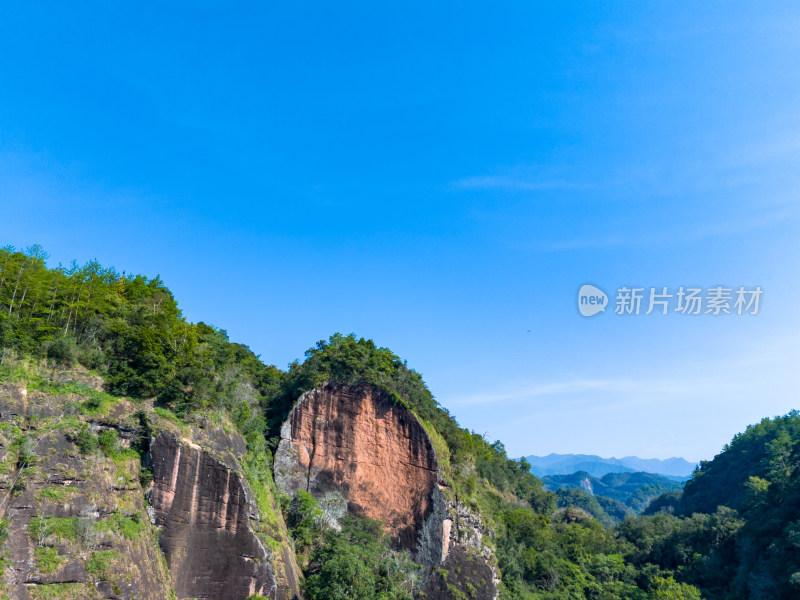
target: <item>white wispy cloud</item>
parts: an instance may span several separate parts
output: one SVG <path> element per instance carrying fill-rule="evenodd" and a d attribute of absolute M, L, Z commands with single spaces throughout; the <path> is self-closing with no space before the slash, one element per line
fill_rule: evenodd
<path fill-rule="evenodd" d="M 712 139 L 700 138 L 684 152 L 631 157 L 611 162 L 600 168 L 598 163 L 603 157 L 575 155 L 570 163 L 522 163 L 496 167 L 492 172 L 464 177 L 451 182 L 450 187 L 457 190 L 502 190 L 516 192 L 558 190 L 590 191 L 603 190 L 628 190 L 635 197 L 672 195 L 714 189 L 725 189 L 783 181 L 790 190 L 798 180 L 798 166 L 800 162 L 800 119 L 792 115 L 783 114 L 764 118 L 757 130 L 768 133 L 754 134 L 755 124 L 732 135 L 721 134 Z M 769 203 L 769 198 L 752 198 L 755 203 Z"/>
<path fill-rule="evenodd" d="M 768 373 L 780 373 L 780 380 L 797 381 L 793 368 L 800 360 L 800 344 L 794 335 L 779 335 L 751 341 L 735 351 L 702 361 L 692 360 L 688 364 L 674 363 L 665 369 L 671 374 L 665 377 L 650 376 L 632 377 L 615 374 L 607 378 L 566 378 L 540 382 L 520 382 L 500 390 L 495 388 L 477 393 L 453 394 L 442 401 L 448 406 L 467 406 L 515 403 L 558 399 L 563 402 L 568 398 L 587 400 L 595 398 L 614 398 L 615 402 L 628 405 L 659 401 L 669 398 L 675 400 L 701 396 L 722 398 L 729 393 L 740 393 L 743 387 L 756 385 L 759 378 L 765 377 L 763 368 L 768 367 Z M 610 404 L 604 401 L 599 407 L 606 410 Z"/>
<path fill-rule="evenodd" d="M 682 393 L 690 389 L 697 389 L 697 382 L 679 382 L 664 380 L 638 380 L 623 378 L 616 379 L 576 380 L 554 381 L 538 384 L 531 384 L 500 392 L 495 391 L 483 393 L 456 396 L 449 400 L 448 404 L 465 406 L 482 404 L 509 403 L 559 396 L 590 395 L 596 393 L 623 393 L 628 394 L 645 393 L 649 394 Z"/>
<path fill-rule="evenodd" d="M 464 178 L 453 182 L 452 187 L 459 189 L 503 189 L 511 191 L 564 190 L 575 190 L 590 189 L 598 185 L 560 179 L 540 179 L 524 175 L 488 175 L 486 176 L 477 176 Z"/>
<path fill-rule="evenodd" d="M 675 227 L 652 231 L 633 231 L 593 237 L 569 238 L 557 240 L 542 240 L 529 243 L 517 243 L 514 248 L 541 252 L 557 252 L 595 248 L 605 248 L 627 246 L 649 246 L 666 243 L 687 243 L 712 238 L 734 236 L 757 230 L 797 221 L 800 217 L 800 194 L 798 194 L 794 205 L 775 207 L 762 207 L 738 216 L 698 223 L 688 226 Z"/>

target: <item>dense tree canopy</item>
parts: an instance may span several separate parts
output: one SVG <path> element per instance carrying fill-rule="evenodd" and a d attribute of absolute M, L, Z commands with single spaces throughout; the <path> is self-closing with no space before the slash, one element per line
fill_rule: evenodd
<path fill-rule="evenodd" d="M 92 261 L 82 266 L 46 268 L 46 253 L 37 245 L 22 253 L 7 247 L 0 250 L 0 344 L 4 358 L 10 352 L 47 359 L 61 365 L 81 364 L 102 374 L 109 393 L 137 398 L 153 398 L 182 414 L 220 407 L 235 413 L 238 421 L 242 421 L 262 396 L 273 394 L 283 374 L 274 367 L 264 365 L 247 347 L 229 341 L 226 332 L 202 323 L 192 324 L 184 319 L 172 294 L 159 277 L 130 276 Z"/>

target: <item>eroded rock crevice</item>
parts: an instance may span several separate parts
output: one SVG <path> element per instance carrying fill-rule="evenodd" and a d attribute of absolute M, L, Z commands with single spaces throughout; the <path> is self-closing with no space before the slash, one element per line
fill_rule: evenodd
<path fill-rule="evenodd" d="M 174 587 L 179 598 L 212 598 L 216 600 L 239 600 L 253 594 L 260 594 L 276 600 L 288 600 L 298 596 L 293 586 L 280 585 L 272 564 L 274 557 L 251 528 L 250 523 L 259 519 L 258 508 L 246 483 L 234 469 L 198 446 L 178 440 L 173 434 L 161 432 L 152 440 L 150 452 L 153 472 L 153 482 L 148 494 L 153 522 L 160 527 L 159 541 L 174 581 Z"/>

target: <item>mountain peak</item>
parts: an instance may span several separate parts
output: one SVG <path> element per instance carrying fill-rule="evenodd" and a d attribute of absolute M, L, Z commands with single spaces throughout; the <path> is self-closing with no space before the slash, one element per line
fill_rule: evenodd
<path fill-rule="evenodd" d="M 674 457 L 666 459 L 646 458 L 641 458 L 634 456 L 627 456 L 620 458 L 613 457 L 605 458 L 597 455 L 577 454 L 563 454 L 551 453 L 546 456 L 529 455 L 524 458 L 531 464 L 531 472 L 538 476 L 570 474 L 579 471 L 585 471 L 595 477 L 601 477 L 609 473 L 632 472 L 640 471 L 657 474 L 672 478 L 685 479 L 689 477 L 696 467 L 696 463 L 692 463 L 680 457 Z"/>

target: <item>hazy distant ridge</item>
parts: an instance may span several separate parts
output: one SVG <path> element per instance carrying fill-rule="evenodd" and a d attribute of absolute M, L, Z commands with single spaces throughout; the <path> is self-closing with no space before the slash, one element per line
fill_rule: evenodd
<path fill-rule="evenodd" d="M 570 474 L 579 471 L 584 471 L 595 477 L 602 477 L 608 473 L 627 472 L 645 472 L 658 474 L 670 477 L 685 479 L 690 476 L 696 465 L 682 458 L 676 457 L 665 459 L 644 459 L 633 456 L 618 458 L 604 458 L 596 455 L 576 454 L 558 454 L 552 453 L 546 456 L 527 455 L 526 459 L 532 464 L 531 472 L 540 477 L 550 475 Z"/>

